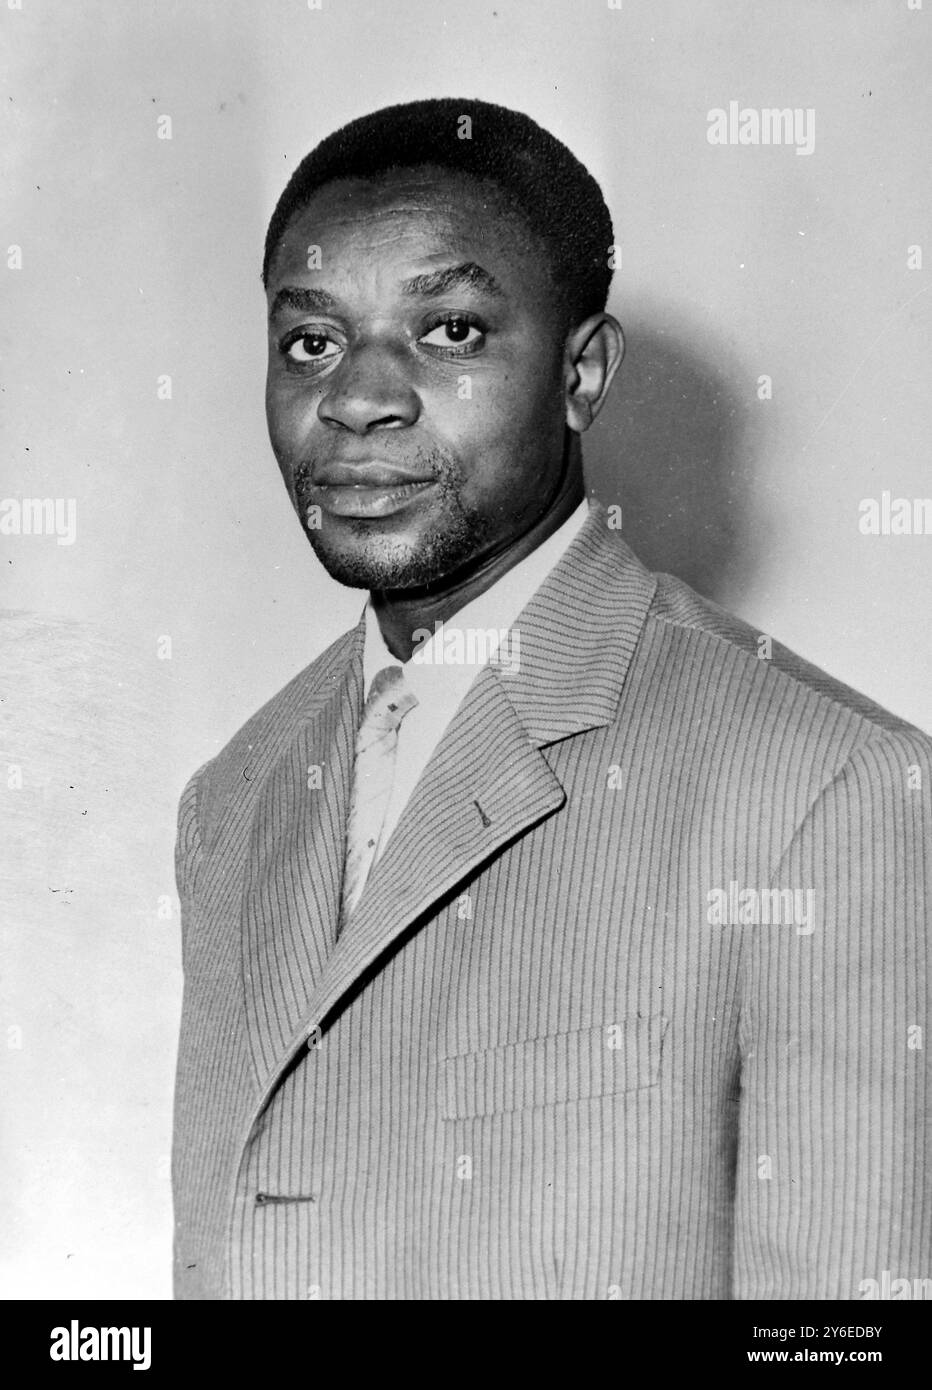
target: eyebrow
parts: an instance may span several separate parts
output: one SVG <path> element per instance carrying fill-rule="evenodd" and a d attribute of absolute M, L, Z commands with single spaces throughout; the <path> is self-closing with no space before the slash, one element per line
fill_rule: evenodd
<path fill-rule="evenodd" d="M 504 298 L 504 292 L 494 277 L 476 262 L 465 262 L 413 277 L 401 283 L 401 292 L 408 297 L 436 298 L 457 289 L 473 289 L 497 298 Z M 295 286 L 287 286 L 278 291 L 271 306 L 270 318 L 285 309 L 292 309 L 301 312 L 330 312 L 338 306 L 335 297 L 325 290 Z"/>
<path fill-rule="evenodd" d="M 274 317 L 284 309 L 290 308 L 300 312 L 328 312 L 335 307 L 336 301 L 332 295 L 322 290 L 303 287 L 285 287 L 277 292 L 270 309 L 270 317 Z"/>
<path fill-rule="evenodd" d="M 402 292 L 406 295 L 425 297 L 436 297 L 460 288 L 475 289 L 496 297 L 504 297 L 504 292 L 491 274 L 475 262 L 465 262 L 430 273 L 413 277 L 402 284 Z"/>

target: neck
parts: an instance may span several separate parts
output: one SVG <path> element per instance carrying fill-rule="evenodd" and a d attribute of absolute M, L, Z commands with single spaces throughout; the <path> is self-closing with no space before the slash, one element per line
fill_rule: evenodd
<path fill-rule="evenodd" d="M 499 549 L 484 556 L 472 567 L 432 588 L 414 591 L 396 590 L 372 592 L 371 599 L 385 643 L 394 656 L 404 663 L 409 659 L 414 648 L 412 634 L 419 629 L 433 631 L 435 622 L 444 623 L 494 584 L 549 537 L 571 516 L 585 496 L 581 468 L 567 469 L 558 492 L 548 508 L 520 536 L 508 538 Z"/>

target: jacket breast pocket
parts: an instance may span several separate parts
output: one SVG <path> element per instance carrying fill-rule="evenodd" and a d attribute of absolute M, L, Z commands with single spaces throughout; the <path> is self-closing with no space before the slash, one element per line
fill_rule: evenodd
<path fill-rule="evenodd" d="M 585 1029 L 539 1037 L 442 1059 L 443 1119 L 460 1120 L 612 1095 L 654 1085 L 659 1079 L 663 1038 L 669 1020 L 659 1014 L 645 1017 L 635 1016 Z"/>

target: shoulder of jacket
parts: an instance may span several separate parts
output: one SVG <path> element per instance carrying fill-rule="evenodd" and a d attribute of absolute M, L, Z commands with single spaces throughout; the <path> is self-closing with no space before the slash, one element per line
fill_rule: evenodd
<path fill-rule="evenodd" d="M 749 676 L 757 676 L 765 670 L 767 680 L 785 685 L 787 702 L 792 699 L 799 704 L 801 718 L 816 708 L 832 704 L 849 717 L 861 723 L 859 743 L 882 735 L 902 735 L 929 749 L 932 743 L 925 734 L 860 692 L 840 681 L 752 625 L 700 595 L 681 580 L 666 574 L 657 574 L 658 587 L 647 620 L 664 626 L 673 631 L 693 635 L 701 645 L 719 645 L 723 652 L 733 652 L 738 670 L 744 668 Z"/>
<path fill-rule="evenodd" d="M 210 806 L 243 790 L 244 780 L 248 784 L 248 768 L 261 749 L 266 755 L 270 746 L 285 746 L 306 714 L 308 708 L 344 676 L 352 655 L 355 632 L 351 630 L 338 639 L 255 712 L 214 756 L 202 765 L 188 782 L 181 800 L 192 799 L 209 814 Z"/>

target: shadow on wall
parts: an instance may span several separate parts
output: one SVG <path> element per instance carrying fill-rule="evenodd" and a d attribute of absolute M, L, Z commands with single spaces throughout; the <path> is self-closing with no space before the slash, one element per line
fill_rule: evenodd
<path fill-rule="evenodd" d="M 748 458 L 746 403 L 739 399 L 730 383 L 741 377 L 722 353 L 714 363 L 671 333 L 625 318 L 627 353 L 605 407 L 584 446 L 588 485 L 603 503 L 622 505 L 622 535 L 649 569 L 675 574 L 707 597 L 719 602 L 747 577 L 747 486 L 754 473 Z"/>

